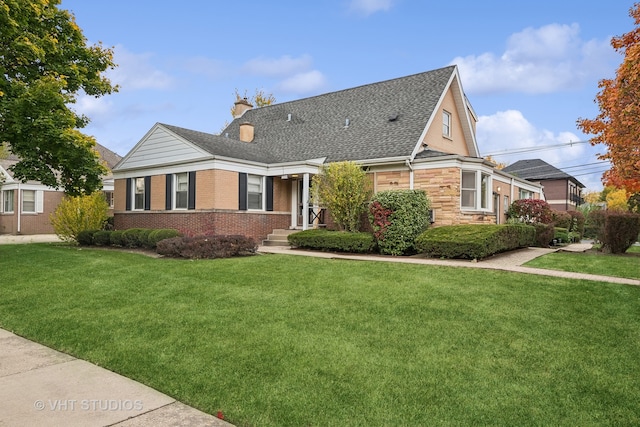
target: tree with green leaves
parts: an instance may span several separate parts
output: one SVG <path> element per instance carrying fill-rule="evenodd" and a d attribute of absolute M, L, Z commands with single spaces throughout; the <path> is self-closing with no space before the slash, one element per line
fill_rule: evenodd
<path fill-rule="evenodd" d="M 330 163 L 322 166 L 319 174 L 313 176 L 311 193 L 317 201 L 328 209 L 334 221 L 341 229 L 352 232 L 358 231 L 360 226 L 360 218 L 367 208 L 367 203 L 371 195 L 371 182 L 361 167 L 354 162 L 348 161 Z"/>
<path fill-rule="evenodd" d="M 73 15 L 68 11 L 59 9 L 60 0 L 0 0 L 0 144 L 21 159 L 12 168 L 15 178 L 22 180 L 35 180 L 55 188 L 62 188 L 70 195 L 89 194 L 102 187 L 101 177 L 105 172 L 95 148 L 95 139 L 78 130 L 88 125 L 89 119 L 70 108 L 80 94 L 99 97 L 118 90 L 102 73 L 114 67 L 113 52 L 99 44 L 89 46 Z"/>

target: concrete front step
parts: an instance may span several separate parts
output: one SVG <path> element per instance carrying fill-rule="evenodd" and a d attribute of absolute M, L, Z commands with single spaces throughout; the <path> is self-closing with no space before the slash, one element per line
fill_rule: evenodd
<path fill-rule="evenodd" d="M 290 246 L 287 239 L 288 235 L 300 230 L 294 230 L 296 229 L 291 230 L 281 229 L 277 229 L 267 236 L 267 239 L 262 242 L 263 246 Z"/>

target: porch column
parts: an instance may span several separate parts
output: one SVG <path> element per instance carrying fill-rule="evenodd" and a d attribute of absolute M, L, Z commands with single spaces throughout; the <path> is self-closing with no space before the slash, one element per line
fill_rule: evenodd
<path fill-rule="evenodd" d="M 291 181 L 291 229 L 295 229 L 297 226 L 297 217 L 298 199 L 297 201 L 298 187 L 297 180 L 293 179 Z"/>
<path fill-rule="evenodd" d="M 309 229 L 309 193 L 310 173 L 303 173 L 303 195 L 302 193 L 303 200 L 303 207 L 302 205 L 303 213 L 303 230 Z"/>

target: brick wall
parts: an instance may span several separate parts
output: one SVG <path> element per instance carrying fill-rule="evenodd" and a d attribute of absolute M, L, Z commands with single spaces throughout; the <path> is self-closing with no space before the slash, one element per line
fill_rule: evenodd
<path fill-rule="evenodd" d="M 37 234 L 53 234 L 54 230 L 50 220 L 50 215 L 53 213 L 64 196 L 64 193 L 55 191 L 43 191 L 43 213 L 23 213 L 20 218 L 20 234 L 30 235 Z M 15 191 L 16 195 L 14 201 L 15 212 L 11 214 L 0 214 L 0 233 L 7 234 L 18 234 L 18 210 L 17 191 Z"/>
<path fill-rule="evenodd" d="M 288 229 L 291 221 L 290 213 L 276 212 L 255 212 L 225 211 L 219 210 L 217 211 L 205 211 L 155 212 L 151 211 L 143 212 L 119 212 L 115 213 L 114 225 L 117 230 L 122 230 L 130 228 L 174 228 L 192 234 L 242 235 L 254 238 L 258 243 L 275 229 Z"/>

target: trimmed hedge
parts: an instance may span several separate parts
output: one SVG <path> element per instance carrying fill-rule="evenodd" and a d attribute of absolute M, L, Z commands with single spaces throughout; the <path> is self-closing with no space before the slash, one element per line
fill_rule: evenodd
<path fill-rule="evenodd" d="M 159 241 L 156 248 L 156 252 L 161 255 L 171 257 L 193 259 L 206 259 L 225 258 L 252 255 L 257 251 L 257 245 L 255 241 L 248 237 L 236 235 L 223 236 L 221 235 L 213 235 L 211 236 L 176 237 L 165 239 Z"/>
<path fill-rule="evenodd" d="M 482 259 L 498 253 L 533 245 L 535 238 L 535 228 L 529 225 L 521 224 L 506 224 L 502 225 L 458 225 L 437 227 L 423 232 L 416 240 L 415 245 L 418 251 L 432 257 L 474 259 Z"/>
<path fill-rule="evenodd" d="M 553 224 L 535 223 L 533 225 L 535 229 L 535 237 L 533 246 L 545 248 L 549 247 L 552 242 L 554 237 L 555 231 Z"/>
<path fill-rule="evenodd" d="M 157 243 L 165 239 L 172 238 L 180 236 L 180 232 L 175 229 L 155 229 L 151 230 L 147 237 L 145 246 L 149 248 L 155 248 L 157 245 Z"/>
<path fill-rule="evenodd" d="M 89 246 L 94 244 L 94 234 L 101 230 L 82 230 L 84 231 L 80 231 L 76 237 L 76 240 L 79 245 L 85 246 Z"/>
<path fill-rule="evenodd" d="M 602 243 L 602 251 L 607 253 L 618 254 L 624 253 L 638 240 L 640 232 L 640 214 L 636 214 L 627 212 L 619 212 L 611 211 L 605 215 L 604 231 L 603 235 L 600 239 Z"/>
<path fill-rule="evenodd" d="M 112 246 L 124 246 L 123 241 L 123 235 L 124 231 L 122 230 L 116 230 L 111 233 L 110 238 L 110 242 Z"/>
<path fill-rule="evenodd" d="M 111 244 L 111 234 L 114 232 L 111 230 L 103 230 L 96 232 L 93 237 L 93 244 L 97 246 L 110 246 Z"/>
<path fill-rule="evenodd" d="M 296 247 L 326 251 L 331 251 L 355 253 L 372 253 L 375 249 L 376 245 L 372 234 L 365 232 L 332 231 L 320 229 L 312 229 L 293 233 L 288 236 L 288 240 L 291 245 Z"/>

